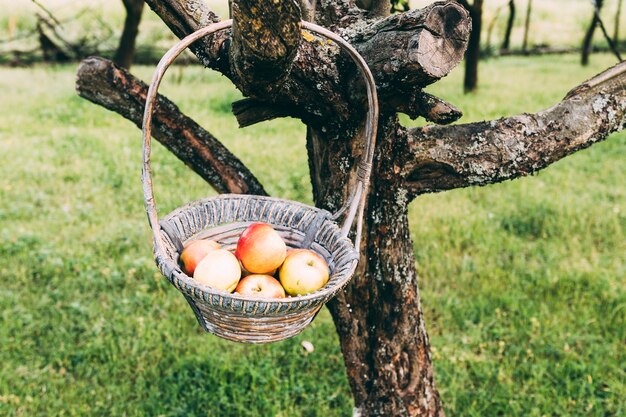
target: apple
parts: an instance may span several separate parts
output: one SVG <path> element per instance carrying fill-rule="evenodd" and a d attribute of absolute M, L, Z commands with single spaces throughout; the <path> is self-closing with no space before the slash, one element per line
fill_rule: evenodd
<path fill-rule="evenodd" d="M 235 254 L 240 261 L 243 267 L 249 272 L 255 274 L 268 274 L 280 266 L 286 258 L 286 245 L 281 237 L 270 225 L 263 223 L 253 223 L 244 230 L 238 241 Z"/>
<path fill-rule="evenodd" d="M 238 261 L 234 254 L 224 249 L 217 249 L 208 253 L 204 258 L 197 266 L 193 275 L 193 279 L 206 286 L 220 290 L 231 292 L 236 288 L 241 276 L 241 269 Z"/>
<path fill-rule="evenodd" d="M 279 276 L 281 284 L 289 295 L 302 295 L 311 293 L 321 288 L 328 282 L 329 276 L 329 269 L 327 263 L 321 256 L 309 249 L 295 249 L 289 251 L 285 260 L 279 271 Z"/>
<path fill-rule="evenodd" d="M 244 296 L 268 298 L 285 298 L 285 291 L 278 280 L 269 275 L 261 274 L 252 274 L 241 279 L 235 290 L 235 292 Z"/>
<path fill-rule="evenodd" d="M 197 266 L 206 255 L 210 252 L 221 248 L 220 244 L 212 240 L 207 240 L 201 239 L 199 240 L 193 240 L 187 243 L 181 253 L 180 258 L 183 268 L 187 275 L 192 276 Z"/>

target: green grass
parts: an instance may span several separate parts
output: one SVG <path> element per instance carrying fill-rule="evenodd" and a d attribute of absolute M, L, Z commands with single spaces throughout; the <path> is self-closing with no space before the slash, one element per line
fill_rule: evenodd
<path fill-rule="evenodd" d="M 40 67 L 29 69 L 0 69 L 0 90 L 5 98 L 0 105 L 0 416 L 343 416 L 351 414 L 352 402 L 334 327 L 326 310 L 300 337 L 267 346 L 244 346 L 201 333 L 183 298 L 159 275 L 154 267 L 141 193 L 139 131 L 128 122 L 77 97 L 73 90 L 74 66 Z M 626 346 L 626 265 L 626 173 L 623 168 L 626 136 L 620 134 L 566 159 L 535 176 L 488 187 L 461 190 L 421 197 L 409 208 L 426 322 L 430 332 L 438 384 L 449 416 L 621 416 L 626 412 Z M 223 78 L 200 68 L 176 68 L 163 90 L 225 143 L 251 167 L 273 195 L 311 202 L 302 124 L 289 118 L 238 131 L 228 105 L 239 95 Z M 612 63 L 609 56 L 598 55 L 590 68 L 580 69 L 575 56 L 498 59 L 481 64 L 481 87 L 477 95 L 461 96 L 461 68 L 430 90 L 463 108 L 468 121 L 542 109 L 558 101 L 572 86 Z M 154 156 L 157 203 L 163 212 L 213 191 L 181 163 L 157 145 Z M 307 355 L 299 344 L 308 339 L 315 345 L 315 352 Z M 134 71 L 146 79 L 152 70 L 140 66 Z"/>

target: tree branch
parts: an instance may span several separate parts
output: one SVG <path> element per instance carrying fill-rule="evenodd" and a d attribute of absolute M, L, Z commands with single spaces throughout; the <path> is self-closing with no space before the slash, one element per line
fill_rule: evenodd
<path fill-rule="evenodd" d="M 453 105 L 437 97 L 419 90 L 405 95 L 399 95 L 394 98 L 390 98 L 390 104 L 399 112 L 407 114 L 411 119 L 415 119 L 420 116 L 429 121 L 439 124 L 449 124 L 459 119 L 463 113 Z"/>
<path fill-rule="evenodd" d="M 232 80 L 238 88 L 273 107 L 290 109 L 306 123 L 324 126 L 329 131 L 339 131 L 351 122 L 352 109 L 364 103 L 363 89 L 354 84 L 361 79 L 354 67 L 333 43 L 305 31 L 288 76 L 284 81 L 275 75 L 283 76 L 287 70 L 291 46 L 283 48 L 279 58 L 269 60 L 272 70 L 254 71 L 256 80 L 240 79 L 231 68 L 241 65 L 238 74 L 246 76 L 247 64 L 223 64 L 234 56 L 228 50 L 235 47 L 236 42 L 228 42 L 228 33 L 222 33 L 192 49 L 205 64 L 217 69 Z M 425 8 L 395 15 L 377 22 L 368 29 L 359 29 L 362 25 L 343 29 L 342 35 L 351 41 L 364 56 L 377 78 L 379 96 L 382 101 L 401 95 L 406 96 L 406 91 L 420 88 L 446 75 L 462 58 L 469 34 L 469 14 L 456 3 L 437 2 Z M 179 38 L 199 26 L 195 16 L 214 16 L 203 6 L 199 6 L 195 0 L 146 0 Z M 359 11 L 351 1 L 318 0 L 316 12 L 318 23 L 331 27 L 347 24 L 360 18 Z M 284 24 L 276 20 L 269 11 L 257 19 L 269 30 L 267 37 L 281 40 L 294 37 L 293 23 Z M 246 47 L 258 49 L 255 58 L 249 58 L 262 68 L 266 64 L 262 54 L 273 52 L 265 48 L 257 34 L 258 39 Z M 406 109 L 412 104 L 408 103 L 396 103 Z M 189 9 L 200 10 L 196 15 L 189 13 Z M 267 81 L 277 77 L 276 83 Z M 290 39 L 285 45 L 293 45 Z"/>
<path fill-rule="evenodd" d="M 365 28 L 352 32 L 348 31 L 344 33 L 356 46 L 367 62 L 376 78 L 379 95 L 382 99 L 400 94 L 406 94 L 407 89 L 421 88 L 434 82 L 447 75 L 463 58 L 471 28 L 469 13 L 456 2 L 436 2 L 426 7 L 391 16 Z"/>
<path fill-rule="evenodd" d="M 275 105 L 268 105 L 267 103 L 258 101 L 254 99 L 245 98 L 232 103 L 232 111 L 237 119 L 240 128 L 248 127 L 257 123 L 283 117 L 299 117 L 290 109 Z"/>
<path fill-rule="evenodd" d="M 246 166 L 213 136 L 184 114 L 168 99 L 159 95 L 155 108 L 153 133 L 154 137 L 204 179 L 220 193 L 234 193 L 267 195 L 262 186 Z M 102 58 L 92 57 L 84 60 L 78 68 L 76 87 L 79 95 L 121 115 L 141 127 L 147 89 L 147 85 L 110 61 Z"/>
<path fill-rule="evenodd" d="M 182 38 L 200 28 L 219 21 L 219 17 L 208 8 L 203 0 L 144 0 L 149 6 L 163 21 L 177 37 Z M 228 52 L 228 46 L 230 38 L 230 31 L 220 31 L 195 42 L 190 48 L 205 66 L 218 70 L 226 76 L 230 78 L 230 70 Z"/>
<path fill-rule="evenodd" d="M 345 28 L 364 18 L 365 13 L 359 9 L 353 0 L 317 0 L 316 3 L 315 18 L 314 22 L 336 32 L 338 28 Z"/>
<path fill-rule="evenodd" d="M 540 170 L 570 154 L 604 139 L 611 133 L 626 128 L 626 63 L 622 63 L 602 73 L 571 91 L 560 103 L 544 111 L 534 114 L 527 114 L 490 121 L 451 126 L 429 126 L 408 130 L 409 158 L 402 167 L 402 174 L 406 179 L 405 185 L 413 195 L 475 185 L 484 185 L 524 176 Z"/>
<path fill-rule="evenodd" d="M 328 129 L 333 130 L 346 123 L 350 116 L 349 99 L 341 86 L 336 62 L 338 53 L 337 47 L 316 36 L 305 34 L 300 44 L 288 78 L 280 86 L 280 90 L 274 91 L 272 96 L 263 97 L 269 104 L 298 109 L 306 122 L 328 123 Z M 178 37 L 184 37 L 201 25 L 197 19 L 204 16 L 203 21 L 207 20 L 207 16 L 215 16 L 209 11 L 201 0 L 145 0 Z M 230 58 L 231 34 L 227 31 L 222 31 L 191 46 L 191 50 L 205 65 L 215 69 L 232 80 L 242 91 L 246 85 L 239 85 L 239 78 L 231 71 Z"/>

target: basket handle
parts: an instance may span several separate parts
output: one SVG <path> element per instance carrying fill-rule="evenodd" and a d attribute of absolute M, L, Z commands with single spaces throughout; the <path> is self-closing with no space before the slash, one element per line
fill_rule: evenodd
<path fill-rule="evenodd" d="M 343 207 L 331 217 L 335 219 L 347 212 L 341 227 L 342 236 L 347 236 L 356 218 L 355 250 L 359 251 L 361 238 L 366 197 L 370 179 L 377 131 L 378 113 L 378 105 L 375 82 L 371 73 L 365 61 L 349 43 L 336 34 L 322 27 L 308 22 L 301 21 L 302 28 L 324 36 L 336 42 L 343 50 L 347 52 L 356 64 L 366 83 L 368 102 L 368 111 L 365 129 L 365 152 L 357 167 L 356 187 Z M 150 162 L 151 146 L 152 115 L 159 86 L 167 69 L 180 54 L 194 42 L 205 36 L 232 26 L 232 19 L 209 25 L 192 33 L 181 40 L 165 53 L 157 66 L 148 90 L 143 118 L 143 162 L 142 179 L 145 207 L 154 238 L 155 252 L 157 256 L 164 254 L 163 243 L 153 191 L 152 178 L 152 171 Z"/>

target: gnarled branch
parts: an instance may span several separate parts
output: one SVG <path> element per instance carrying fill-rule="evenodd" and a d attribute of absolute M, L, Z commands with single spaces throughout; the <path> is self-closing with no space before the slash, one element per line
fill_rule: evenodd
<path fill-rule="evenodd" d="M 340 130 L 350 120 L 353 108 L 363 99 L 362 88 L 354 88 L 354 81 L 359 79 L 357 72 L 335 45 L 305 31 L 290 70 L 288 68 L 293 47 L 293 8 L 288 12 L 292 17 L 285 22 L 263 12 L 263 27 L 268 27 L 269 35 L 247 31 L 245 48 L 257 50 L 242 55 L 235 50 L 245 46 L 231 40 L 229 33 L 219 33 L 200 42 L 192 50 L 205 64 L 215 68 L 234 81 L 238 88 L 271 106 L 292 109 L 305 123 L 323 125 L 330 131 Z M 332 2 L 328 0 L 318 0 L 316 6 L 318 23 L 334 28 L 353 43 L 362 54 L 377 77 L 378 90 L 381 101 L 392 100 L 401 108 L 409 108 L 411 98 L 406 96 L 407 103 L 398 102 L 397 97 L 405 97 L 407 90 L 416 90 L 446 75 L 462 58 L 469 34 L 469 14 L 455 2 L 437 2 L 420 10 L 414 10 L 376 21 L 368 28 L 362 29 L 363 25 L 347 26 L 361 18 L 358 10 L 351 1 Z M 178 37 L 186 35 L 202 24 L 195 20 L 202 18 L 205 23 L 215 18 L 206 7 L 193 0 L 146 0 Z M 287 45 L 278 59 L 271 48 L 265 48 L 263 42 L 265 38 L 281 39 L 279 43 Z M 256 91 L 250 90 L 251 81 L 241 78 L 249 64 L 266 70 L 260 71 L 254 70 Z M 255 15 L 243 13 L 239 18 L 245 27 L 254 28 Z M 239 56 L 249 56 L 247 64 L 229 62 Z M 289 75 L 283 82 L 282 78 L 289 70 Z"/>
<path fill-rule="evenodd" d="M 622 63 L 600 74 L 571 91 L 563 101 L 544 111 L 534 114 L 527 114 L 490 121 L 451 126 L 429 126 L 408 130 L 408 153 L 413 161 L 403 166 L 403 173 L 406 177 L 406 185 L 413 195 L 475 185 L 485 185 L 530 174 L 544 168 L 570 154 L 604 139 L 611 133 L 623 129 L 626 124 L 626 63 Z"/>
<path fill-rule="evenodd" d="M 263 187 L 247 167 L 212 135 L 183 113 L 168 99 L 159 95 L 157 105 L 155 106 L 153 135 L 160 142 L 210 184 L 220 193 L 233 193 L 266 195 Z M 148 89 L 147 85 L 110 61 L 102 58 L 92 57 L 84 60 L 78 70 L 76 87 L 79 95 L 121 115 L 141 127 L 146 95 Z"/>

